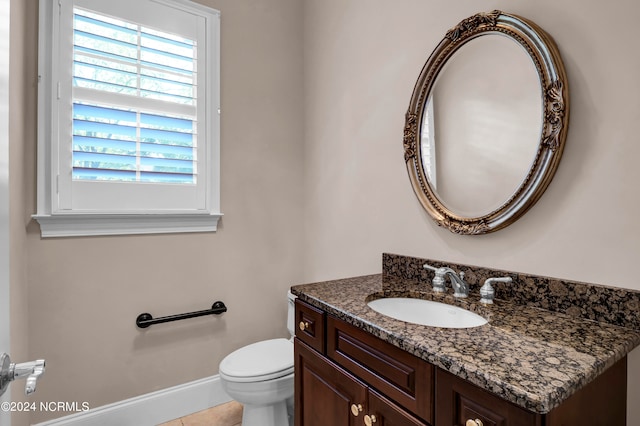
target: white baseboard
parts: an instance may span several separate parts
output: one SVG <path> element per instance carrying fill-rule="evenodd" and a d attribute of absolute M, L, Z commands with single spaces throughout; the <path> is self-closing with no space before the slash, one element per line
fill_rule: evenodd
<path fill-rule="evenodd" d="M 218 374 L 210 377 L 154 392 L 82 412 L 38 424 L 34 426 L 103 426 L 107 425 L 130 426 L 153 426 L 230 401 L 229 396 L 223 391 Z"/>

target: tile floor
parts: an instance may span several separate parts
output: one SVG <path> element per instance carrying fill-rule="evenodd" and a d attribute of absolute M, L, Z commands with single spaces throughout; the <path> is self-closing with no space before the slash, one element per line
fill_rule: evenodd
<path fill-rule="evenodd" d="M 158 426 L 241 426 L 242 414 L 242 405 L 237 402 L 234 401 L 192 414 L 163 424 Z"/>

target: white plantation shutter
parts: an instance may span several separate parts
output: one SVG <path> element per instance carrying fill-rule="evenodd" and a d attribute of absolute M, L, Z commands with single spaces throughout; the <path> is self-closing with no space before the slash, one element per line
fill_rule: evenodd
<path fill-rule="evenodd" d="M 47 89 L 41 97 L 49 100 L 50 104 L 39 111 L 47 120 L 39 120 L 43 139 L 39 141 L 47 155 L 44 169 L 49 168 L 49 177 L 39 181 L 39 191 L 44 185 L 48 192 L 39 198 L 38 217 L 61 215 L 209 214 L 219 217 L 219 12 L 186 0 L 41 0 L 41 8 L 50 14 L 40 41 L 40 61 L 44 57 L 48 63 L 43 72 Z M 43 44 L 50 54 L 42 52 Z"/>

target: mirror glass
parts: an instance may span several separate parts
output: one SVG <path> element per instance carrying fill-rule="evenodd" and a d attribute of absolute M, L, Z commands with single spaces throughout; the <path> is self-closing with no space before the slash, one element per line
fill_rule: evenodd
<path fill-rule="evenodd" d="M 482 216 L 496 210 L 514 194 L 525 178 L 536 156 L 543 123 L 543 96 L 537 71 L 531 58 L 521 45 L 514 40 L 497 33 L 486 33 L 469 41 L 450 57 L 439 72 L 424 109 L 420 136 L 422 163 L 426 175 L 439 200 L 449 209 L 464 217 Z"/>

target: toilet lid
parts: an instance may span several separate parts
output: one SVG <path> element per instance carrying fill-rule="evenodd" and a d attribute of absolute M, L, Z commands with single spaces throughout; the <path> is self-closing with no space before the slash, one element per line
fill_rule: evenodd
<path fill-rule="evenodd" d="M 293 373 L 294 367 L 294 361 L 293 344 L 288 340 L 283 338 L 275 339 L 257 342 L 241 348 L 227 355 L 221 362 L 219 367 L 220 375 L 226 379 L 232 381 L 262 381 L 282 377 Z"/>

